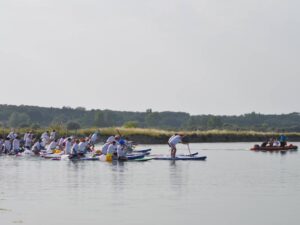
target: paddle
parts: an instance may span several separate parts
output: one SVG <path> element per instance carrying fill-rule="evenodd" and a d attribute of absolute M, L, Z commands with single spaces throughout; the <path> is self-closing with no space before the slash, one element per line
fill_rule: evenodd
<path fill-rule="evenodd" d="M 122 136 L 119 130 L 120 129 L 116 129 L 117 132 L 121 139 Z"/>
<path fill-rule="evenodd" d="M 193 156 L 191 153 L 189 145 L 189 143 L 187 143 L 188 149 L 191 157 L 192 156 Z"/>

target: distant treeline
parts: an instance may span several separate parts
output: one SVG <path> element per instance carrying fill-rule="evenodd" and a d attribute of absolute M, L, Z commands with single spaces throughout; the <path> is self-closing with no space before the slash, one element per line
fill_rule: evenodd
<path fill-rule="evenodd" d="M 246 130 L 280 132 L 284 131 L 291 132 L 300 132 L 300 113 L 295 113 L 276 115 L 266 115 L 253 112 L 252 113 L 236 116 L 197 115 L 193 115 L 183 112 L 153 112 L 150 108 L 143 112 L 114 111 L 110 110 L 87 110 L 82 107 L 73 108 L 69 107 L 56 108 L 50 107 L 24 106 L 26 105 L 17 106 L 11 105 L 0 105 L 0 126 L 5 128 L 10 127 L 19 128 L 30 127 L 35 129 L 53 126 L 64 126 L 70 130 L 74 130 L 82 128 L 95 127 L 119 127 L 134 128 L 138 127 L 143 128 L 155 128 L 169 130 L 203 130 L 222 129 L 239 131 L 240 130 Z"/>

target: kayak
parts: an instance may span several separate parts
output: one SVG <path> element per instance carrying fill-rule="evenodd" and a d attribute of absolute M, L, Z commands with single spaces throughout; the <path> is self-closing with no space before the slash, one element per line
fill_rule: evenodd
<path fill-rule="evenodd" d="M 296 150 L 298 149 L 298 146 L 294 145 L 291 145 L 283 147 L 278 146 L 278 147 L 273 146 L 271 147 L 269 146 L 263 147 L 256 145 L 254 147 L 249 150 L 256 151 L 281 151 Z"/>
<path fill-rule="evenodd" d="M 176 156 L 175 158 L 171 157 L 169 155 L 167 156 L 161 156 L 155 157 L 152 159 L 157 160 L 183 160 L 198 161 L 202 161 L 206 160 L 207 157 L 205 156 Z"/>

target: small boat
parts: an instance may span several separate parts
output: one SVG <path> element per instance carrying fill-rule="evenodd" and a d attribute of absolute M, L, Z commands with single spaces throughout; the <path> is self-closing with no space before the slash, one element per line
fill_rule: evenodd
<path fill-rule="evenodd" d="M 273 146 L 268 146 L 262 147 L 258 145 L 256 145 L 252 148 L 249 150 L 256 151 L 282 151 L 297 150 L 298 148 L 298 146 L 294 145 L 290 144 L 292 145 L 290 145 L 283 147 L 277 146 L 279 147 Z"/>

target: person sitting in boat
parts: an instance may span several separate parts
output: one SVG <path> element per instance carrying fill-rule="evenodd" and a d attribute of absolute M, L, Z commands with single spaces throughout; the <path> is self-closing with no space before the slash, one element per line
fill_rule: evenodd
<path fill-rule="evenodd" d="M 118 160 L 123 161 L 127 160 L 126 154 L 127 152 L 127 148 L 126 144 L 124 140 L 120 140 L 119 143 L 119 145 L 117 147 L 117 152 Z"/>
<path fill-rule="evenodd" d="M 56 130 L 53 130 L 50 135 L 50 141 L 51 141 L 55 140 L 56 136 Z"/>
<path fill-rule="evenodd" d="M 102 154 L 106 155 L 108 150 L 108 148 L 111 143 L 108 142 L 103 145 L 101 150 Z"/>
<path fill-rule="evenodd" d="M 7 137 L 4 142 L 3 146 L 3 150 L 5 154 L 7 154 L 11 151 L 12 145 L 9 137 Z"/>
<path fill-rule="evenodd" d="M 111 136 L 107 139 L 106 143 L 112 143 L 113 141 L 118 142 L 120 140 L 120 136 L 118 135 L 114 135 L 116 136 Z"/>
<path fill-rule="evenodd" d="M 281 134 L 279 138 L 280 145 L 281 147 L 285 147 L 287 144 L 287 137 L 283 134 Z"/>
<path fill-rule="evenodd" d="M 27 135 L 25 142 L 25 148 L 30 150 L 32 145 L 32 135 L 28 134 L 30 135 Z"/>
<path fill-rule="evenodd" d="M 86 140 L 84 139 L 86 138 L 82 138 L 78 146 L 79 146 L 79 155 L 84 156 L 87 152 L 87 148 L 88 144 Z"/>
<path fill-rule="evenodd" d="M 44 147 L 49 143 L 50 139 L 49 135 L 49 131 L 44 132 L 41 136 L 42 142 L 42 146 Z"/>
<path fill-rule="evenodd" d="M 12 149 L 11 154 L 15 154 L 19 153 L 20 149 L 20 140 L 18 136 L 16 137 L 15 138 L 12 143 Z"/>
<path fill-rule="evenodd" d="M 93 149 L 95 145 L 95 144 L 97 141 L 99 134 L 98 132 L 95 132 L 91 135 L 89 143 L 90 144 Z"/>
<path fill-rule="evenodd" d="M 47 153 L 49 154 L 52 154 L 56 148 L 57 146 L 57 140 L 53 140 L 49 145 L 47 149 Z"/>
<path fill-rule="evenodd" d="M 273 143 L 273 147 L 280 147 L 280 143 L 276 138 Z"/>
<path fill-rule="evenodd" d="M 64 143 L 65 147 L 64 145 L 64 152 L 66 155 L 70 155 L 71 154 L 72 144 L 72 140 L 70 137 L 68 138 L 67 139 Z"/>
<path fill-rule="evenodd" d="M 69 157 L 70 159 L 76 157 L 78 157 L 79 149 L 79 140 L 77 139 L 73 145 L 71 149 L 71 153 Z"/>
<path fill-rule="evenodd" d="M 272 136 L 269 140 L 268 145 L 269 147 L 273 147 L 273 145 L 275 140 Z"/>
<path fill-rule="evenodd" d="M 0 134 L 0 154 L 4 153 L 3 152 L 3 147 L 4 141 L 2 136 Z"/>
<path fill-rule="evenodd" d="M 174 135 L 169 139 L 168 143 L 171 148 L 171 157 L 174 158 L 176 157 L 176 150 L 177 152 L 176 145 L 179 143 L 184 143 L 183 140 L 184 135 L 180 134 L 178 135 Z"/>
<path fill-rule="evenodd" d="M 10 133 L 9 133 L 7 137 L 11 140 L 16 139 L 14 138 L 18 135 L 14 132 L 13 128 Z"/>
<path fill-rule="evenodd" d="M 113 141 L 108 147 L 107 153 L 107 157 L 109 158 L 111 157 L 112 159 L 116 159 L 117 157 L 117 145 L 116 141 Z"/>
<path fill-rule="evenodd" d="M 261 147 L 266 147 L 269 141 L 270 140 L 268 140 L 264 141 L 261 145 Z"/>
<path fill-rule="evenodd" d="M 42 140 L 40 139 L 38 139 L 34 144 L 32 147 L 31 151 L 32 149 L 32 151 L 35 155 L 39 155 L 39 154 L 42 149 L 43 148 L 41 142 L 42 144 Z"/>

